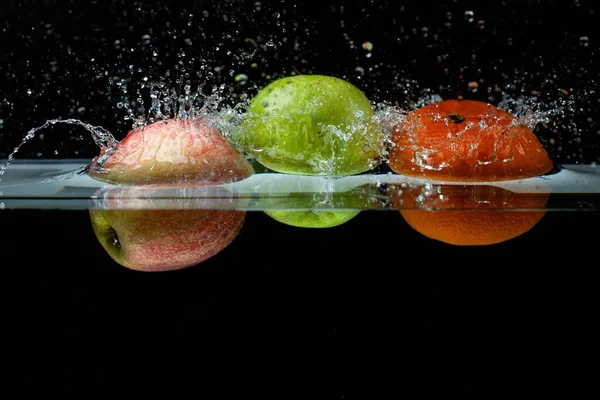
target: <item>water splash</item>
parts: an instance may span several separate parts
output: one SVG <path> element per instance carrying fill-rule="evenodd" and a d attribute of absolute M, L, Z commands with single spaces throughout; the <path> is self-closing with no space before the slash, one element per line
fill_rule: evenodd
<path fill-rule="evenodd" d="M 503 98 L 498 105 L 499 108 L 513 115 L 518 122 L 525 125 L 530 129 L 534 129 L 540 124 L 544 124 L 551 123 L 555 117 L 564 119 L 576 112 L 576 102 L 573 97 L 569 97 L 562 99 L 551 101 L 542 101 L 536 96 L 526 97 L 522 96 L 517 98 L 505 94 Z"/>
<path fill-rule="evenodd" d="M 35 137 L 38 131 L 48 128 L 57 124 L 63 124 L 80 126 L 87 130 L 91 135 L 96 145 L 110 149 L 114 148 L 118 142 L 111 133 L 104 128 L 99 126 L 94 126 L 76 119 L 67 119 L 65 120 L 53 119 L 47 121 L 42 125 L 29 130 L 20 143 L 9 155 L 6 161 L 0 169 L 0 181 L 2 180 L 2 176 L 21 148 L 23 146 L 28 142 Z"/>

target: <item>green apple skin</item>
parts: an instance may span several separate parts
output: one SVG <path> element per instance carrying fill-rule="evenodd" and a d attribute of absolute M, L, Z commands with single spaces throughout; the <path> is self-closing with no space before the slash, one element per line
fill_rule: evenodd
<path fill-rule="evenodd" d="M 361 173 L 373 169 L 381 162 L 385 144 L 383 131 L 374 119 L 375 111 L 371 103 L 361 90 L 347 81 L 334 77 L 319 75 L 299 75 L 279 79 L 271 83 L 258 92 L 251 100 L 239 133 L 238 141 L 242 149 L 270 170 L 283 173 L 328 176 L 343 176 Z"/>
<path fill-rule="evenodd" d="M 206 118 L 184 119 L 170 119 L 152 123 L 144 127 L 132 129 L 122 141 L 113 149 L 104 147 L 88 168 L 88 175 L 95 179 L 117 184 L 137 185 L 194 182 L 219 184 L 241 180 L 253 174 L 254 170 L 244 155 L 237 151 Z"/>
<path fill-rule="evenodd" d="M 347 210 L 332 211 L 314 210 L 298 211 L 276 210 L 265 210 L 264 212 L 269 216 L 277 221 L 291 226 L 305 228 L 329 228 L 341 225 L 352 219 L 359 214 L 359 210 L 355 211 Z"/>
<path fill-rule="evenodd" d="M 176 270 L 197 265 L 214 256 L 228 246 L 239 233 L 244 223 L 246 212 L 242 211 L 196 209 L 192 210 L 142 210 L 130 209 L 118 210 L 93 209 L 89 211 L 94 232 L 99 242 L 115 262 L 131 270 L 154 272 Z"/>

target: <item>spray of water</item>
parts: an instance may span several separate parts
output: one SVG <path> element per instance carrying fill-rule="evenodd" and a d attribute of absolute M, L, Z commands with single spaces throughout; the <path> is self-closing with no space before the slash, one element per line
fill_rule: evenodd
<path fill-rule="evenodd" d="M 261 2 L 247 3 L 242 14 L 239 3 L 217 2 L 214 6 L 182 13 L 183 28 L 166 30 L 164 38 L 156 32 L 144 32 L 138 44 L 116 40 L 112 50 L 120 61 L 120 65 L 102 65 L 98 55 L 88 61 L 96 79 L 108 79 L 111 94 L 115 86 L 120 99 L 116 105 L 119 111 L 125 113 L 123 120 L 135 127 L 170 118 L 207 118 L 235 145 L 234 131 L 243 121 L 248 98 L 261 86 L 279 77 L 295 74 L 319 73 L 319 61 L 326 52 L 322 49 L 317 22 L 308 20 L 298 24 L 289 22 L 300 10 L 293 6 L 272 9 Z M 404 100 L 399 103 L 376 102 L 376 120 L 385 132 L 386 148 L 392 145 L 390 138 L 394 127 L 403 122 L 407 113 L 428 104 L 440 101 L 450 92 L 478 96 L 487 91 L 489 99 L 502 97 L 498 107 L 511 113 L 522 123 L 533 129 L 543 125 L 557 125 L 578 111 L 576 99 L 581 102 L 581 94 L 564 96 L 555 101 L 533 94 L 528 97 L 503 92 L 501 88 L 515 88 L 514 92 L 519 93 L 535 75 L 514 73 L 508 69 L 488 82 L 478 76 L 483 70 L 473 68 L 482 64 L 475 49 L 501 36 L 488 37 L 477 34 L 468 38 L 460 37 L 461 48 L 473 48 L 463 60 L 460 52 L 450 53 L 457 34 L 465 30 L 476 33 L 493 28 L 484 17 L 466 9 L 459 14 L 445 13 L 441 21 L 429 25 L 414 18 L 395 18 L 376 22 L 386 24 L 387 31 L 399 33 L 394 41 L 380 42 L 369 37 L 358 38 L 352 29 L 345 10 L 354 6 L 347 4 L 335 8 L 336 42 L 345 51 L 335 54 L 343 60 L 334 74 L 354 82 L 368 91 L 369 97 L 390 98 L 397 95 Z M 79 125 L 88 130 L 97 145 L 112 147 L 118 142 L 104 128 L 91 126 L 77 119 L 51 120 L 28 132 L 0 170 L 1 176 L 20 148 L 40 131 L 58 123 Z M 427 51 L 417 60 L 402 59 L 389 63 L 404 47 L 416 42 Z M 239 35 L 241 15 L 253 15 L 254 27 Z M 215 22 L 215 14 L 223 17 L 219 30 L 208 31 L 207 24 Z M 538 89 L 555 89 L 558 84 L 546 79 Z M 165 73 L 164 69 L 166 56 L 176 61 L 172 69 Z M 437 85 L 438 80 L 422 72 L 430 70 L 445 83 Z M 421 87 L 419 80 L 421 76 L 433 87 Z M 390 15 L 402 15 L 405 11 L 403 7 Z M 582 47 L 589 44 L 588 37 L 582 37 Z M 387 159 L 387 151 L 381 154 L 384 166 Z M 374 18 L 364 14 L 359 20 Z M 203 48 L 202 53 L 194 52 L 194 48 Z"/>
<path fill-rule="evenodd" d="M 57 124 L 63 124 L 80 126 L 87 130 L 91 135 L 96 145 L 110 149 L 114 148 L 118 142 L 111 133 L 102 127 L 89 124 L 76 119 L 70 119 L 62 120 L 54 119 L 45 122 L 43 125 L 30 129 L 20 142 L 9 155 L 5 163 L 0 168 L 0 179 L 21 148 L 23 146 L 28 142 L 35 137 L 38 132 Z"/>

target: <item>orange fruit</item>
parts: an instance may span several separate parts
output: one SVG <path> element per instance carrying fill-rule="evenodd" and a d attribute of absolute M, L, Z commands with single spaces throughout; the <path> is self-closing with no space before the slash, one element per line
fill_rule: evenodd
<path fill-rule="evenodd" d="M 407 114 L 406 119 L 393 130 L 392 139 L 393 145 L 390 150 L 389 165 L 394 172 L 408 176 L 447 181 L 495 181 L 528 178 L 541 175 L 551 170 L 553 165 L 547 153 L 531 129 L 520 123 L 510 114 L 488 103 L 470 100 L 447 100 L 422 107 Z"/>
<path fill-rule="evenodd" d="M 399 208 L 402 216 L 413 229 L 430 238 L 450 244 L 465 246 L 497 244 L 517 237 L 533 228 L 545 214 L 545 206 L 549 197 L 549 193 L 517 193 L 498 187 L 486 185 L 453 185 L 419 186 L 410 188 L 388 187 L 388 193 L 392 206 Z"/>
<path fill-rule="evenodd" d="M 455 182 L 488 182 L 530 178 L 549 172 L 553 167 L 552 161 L 532 130 L 519 122 L 509 113 L 487 103 L 469 100 L 447 100 L 422 107 L 408 114 L 405 120 L 394 129 L 392 136 L 393 145 L 390 151 L 389 166 L 394 172 L 408 176 L 435 180 Z M 487 245 L 499 243 L 516 237 L 528 231 L 539 222 L 544 215 L 549 194 L 518 194 L 495 186 L 456 185 L 436 186 L 437 191 L 432 195 L 426 187 L 405 191 L 392 189 L 390 196 L 392 204 L 401 209 L 400 213 L 411 227 L 427 237 L 455 245 Z"/>

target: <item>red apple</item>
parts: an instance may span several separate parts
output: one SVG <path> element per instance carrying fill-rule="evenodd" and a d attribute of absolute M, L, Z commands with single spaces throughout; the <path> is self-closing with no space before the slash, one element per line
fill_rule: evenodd
<path fill-rule="evenodd" d="M 126 186 L 109 190 L 104 197 L 109 199 L 105 208 L 93 209 L 89 211 L 94 232 L 102 246 L 116 262 L 130 269 L 145 271 L 157 271 L 176 270 L 198 264 L 217 254 L 232 242 L 242 228 L 246 212 L 234 210 L 180 209 L 168 206 L 160 209 L 147 209 L 135 206 L 123 209 L 120 202 L 123 196 L 135 198 L 140 195 L 140 186 L 127 187 L 127 185 L 142 185 L 146 188 L 186 188 L 220 184 L 241 180 L 253 174 L 253 168 L 244 156 L 233 148 L 214 126 L 204 119 L 172 119 L 153 123 L 143 128 L 132 129 L 126 137 L 113 148 L 103 148 L 90 165 L 88 172 L 92 178 Z"/>
<path fill-rule="evenodd" d="M 148 184 L 182 182 L 223 183 L 241 180 L 253 174 L 253 168 L 244 156 L 235 149 L 207 119 L 171 119 L 152 123 L 144 127 L 135 128 L 114 148 L 104 147 L 88 168 L 88 174 L 93 178 L 116 184 Z"/>
<path fill-rule="evenodd" d="M 139 271 L 163 271 L 180 269 L 199 264 L 220 252 L 234 240 L 243 226 L 245 215 L 245 211 L 219 210 L 204 210 L 200 209 L 188 210 L 175 209 L 171 210 L 121 209 L 106 210 L 102 209 L 92 209 L 90 213 L 93 228 L 98 240 L 111 257 L 122 266 Z"/>

